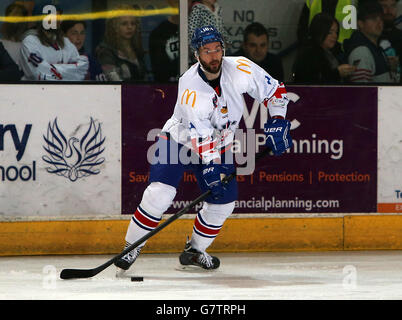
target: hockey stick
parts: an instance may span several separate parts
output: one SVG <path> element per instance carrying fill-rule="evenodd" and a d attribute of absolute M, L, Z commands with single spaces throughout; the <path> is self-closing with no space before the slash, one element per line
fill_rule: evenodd
<path fill-rule="evenodd" d="M 157 227 L 122 251 L 122 252 L 103 264 L 95 268 L 89 269 L 63 269 L 60 274 L 60 279 L 67 279 L 88 278 L 92 277 L 98 274 L 111 265 L 116 261 L 145 241 L 166 227 L 199 203 L 203 201 L 210 195 L 211 191 L 208 190 L 194 200 L 188 205 L 179 211 Z M 268 147 L 261 152 L 257 154 L 255 159 L 256 161 L 262 158 L 267 154 L 272 152 Z M 236 177 L 236 172 L 234 172 L 229 175 L 223 178 L 222 182 L 226 184 L 234 178 Z"/>

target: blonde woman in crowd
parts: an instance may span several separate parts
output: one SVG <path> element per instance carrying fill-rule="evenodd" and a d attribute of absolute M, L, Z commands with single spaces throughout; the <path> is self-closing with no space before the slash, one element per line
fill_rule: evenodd
<path fill-rule="evenodd" d="M 121 16 L 107 20 L 104 39 L 96 49 L 96 55 L 98 60 L 102 67 L 104 73 L 109 81 L 133 81 L 131 80 L 141 81 L 145 79 L 145 70 L 144 55 L 141 42 L 140 22 L 138 18 L 132 15 L 128 14 L 125 16 Z M 133 10 L 132 6 L 119 6 L 116 10 Z"/>

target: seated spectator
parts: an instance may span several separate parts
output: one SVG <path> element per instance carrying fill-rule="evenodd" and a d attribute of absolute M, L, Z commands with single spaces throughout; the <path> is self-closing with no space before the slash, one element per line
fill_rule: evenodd
<path fill-rule="evenodd" d="M 32 16 L 33 9 L 35 5 L 35 0 L 14 0 L 14 3 L 16 3 L 24 6 L 27 10 L 30 16 L 31 14 Z"/>
<path fill-rule="evenodd" d="M 35 1 L 38 1 L 36 0 L 14 0 L 14 3 L 20 5 L 24 6 L 24 7 L 27 11 L 28 12 L 28 16 L 32 16 L 35 5 Z M 28 22 L 29 27 L 30 27 L 34 26 L 32 22 Z"/>
<path fill-rule="evenodd" d="M 63 36 L 61 29 L 59 27 L 59 19 L 56 28 L 52 28 L 46 25 L 46 29 L 41 20 L 37 23 L 35 28 L 27 31 L 21 45 L 21 56 L 20 65 L 24 73 L 23 80 L 28 80 L 77 81 L 85 80 L 84 79 L 88 69 L 88 58 L 79 54 L 75 46 L 71 43 L 69 39 Z M 34 15 L 42 15 L 42 9 L 39 5 L 34 11 Z M 60 14 L 61 10 L 57 8 L 57 13 Z"/>
<path fill-rule="evenodd" d="M 5 82 L 12 81 L 18 81 L 22 78 L 22 73 L 17 65 L 10 56 L 7 51 L 4 47 L 2 43 L 0 43 L 0 81 L 7 81 Z"/>
<path fill-rule="evenodd" d="M 173 15 L 175 16 L 170 16 L 160 24 L 151 32 L 149 42 L 150 58 L 155 81 L 162 82 L 177 81 L 179 76 L 179 58 L 180 60 L 179 51 L 179 15 Z M 167 0 L 172 7 L 178 7 L 178 0 Z"/>
<path fill-rule="evenodd" d="M 376 1 L 366 1 L 359 6 L 357 13 L 357 19 L 358 29 L 353 34 L 351 38 L 344 41 L 344 47 L 346 56 L 349 63 L 357 67 L 350 80 L 355 82 L 396 83 L 391 74 L 391 70 L 389 66 L 388 61 L 382 49 L 379 45 L 379 40 L 382 33 L 384 24 L 382 18 L 383 11 L 381 5 Z"/>
<path fill-rule="evenodd" d="M 345 80 L 352 74 L 355 69 L 352 65 L 342 63 L 342 52 L 340 44 L 337 42 L 339 29 L 339 24 L 336 19 L 324 13 L 320 13 L 315 16 L 311 23 L 309 33 L 309 40 L 301 50 L 297 57 L 293 68 L 294 76 L 294 82 L 301 83 L 312 83 L 316 84 L 337 83 Z"/>
<path fill-rule="evenodd" d="M 321 13 L 325 13 L 329 15 L 337 20 L 340 28 L 338 39 L 338 42 L 342 44 L 344 40 L 350 38 L 353 32 L 353 29 L 347 29 L 343 28 L 342 22 L 351 12 L 343 12 L 343 7 L 350 5 L 356 6 L 359 0 L 306 0 L 302 10 L 299 20 L 297 30 L 297 38 L 302 45 L 308 38 L 309 27 L 313 19 L 317 14 Z"/>
<path fill-rule="evenodd" d="M 96 49 L 96 55 L 98 60 L 102 67 L 104 73 L 109 81 L 128 81 L 132 80 L 143 81 L 145 78 L 146 71 L 144 59 L 144 54 L 141 43 L 141 38 L 139 21 L 135 16 L 129 15 L 110 19 L 106 21 L 106 27 L 104 39 Z M 122 6 L 117 8 L 119 10 L 132 10 L 133 8 L 129 6 Z"/>
<path fill-rule="evenodd" d="M 400 75 L 402 68 L 402 30 L 400 30 L 396 27 L 395 23 L 397 16 L 397 0 L 378 0 L 383 9 L 384 13 L 383 17 L 384 23 L 384 29 L 382 35 L 380 39 L 380 46 L 385 50 L 386 54 L 389 51 L 395 50 L 396 56 L 392 57 L 387 55 L 390 64 L 391 69 L 394 69 L 395 78 L 397 79 L 397 82 L 402 83 L 402 79 Z M 395 69 L 394 64 L 398 65 Z"/>
<path fill-rule="evenodd" d="M 14 62 L 18 65 L 20 58 L 21 41 L 24 33 L 28 28 L 27 22 L 20 22 L 16 23 L 12 22 L 3 22 L 1 26 L 0 31 L 2 37 L 1 41 L 7 51 Z M 24 17 L 28 16 L 28 11 L 24 6 L 20 4 L 13 3 L 6 7 L 5 14 L 6 17 Z"/>
<path fill-rule="evenodd" d="M 106 81 L 106 77 L 103 72 L 101 66 L 95 58 L 91 55 L 85 53 L 84 45 L 86 37 L 86 25 L 85 21 L 79 21 L 65 20 L 61 22 L 60 27 L 64 34 L 76 47 L 80 55 L 84 55 L 88 57 L 89 63 L 89 68 L 85 80 Z"/>
<path fill-rule="evenodd" d="M 233 54 L 236 56 L 244 56 L 251 60 L 260 66 L 274 78 L 282 82 L 284 81 L 284 77 L 283 66 L 281 59 L 276 55 L 268 52 L 269 48 L 269 36 L 267 30 L 261 23 L 255 22 L 246 27 L 243 37 L 243 41 L 241 49 Z"/>

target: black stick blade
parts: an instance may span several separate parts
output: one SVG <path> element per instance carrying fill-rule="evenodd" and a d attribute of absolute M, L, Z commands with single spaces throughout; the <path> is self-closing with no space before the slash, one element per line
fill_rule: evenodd
<path fill-rule="evenodd" d="M 60 278 L 65 280 L 70 279 L 84 278 L 88 278 L 92 277 L 98 273 L 93 269 L 63 269 L 60 274 Z"/>

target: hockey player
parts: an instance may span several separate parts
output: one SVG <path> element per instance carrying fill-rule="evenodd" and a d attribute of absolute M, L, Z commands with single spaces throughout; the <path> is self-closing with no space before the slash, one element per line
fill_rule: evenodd
<path fill-rule="evenodd" d="M 40 21 L 34 29 L 27 31 L 26 35 L 22 42 L 21 51 L 20 65 L 24 73 L 22 80 L 35 80 L 76 81 L 80 81 L 84 80 L 89 65 L 87 57 L 79 54 L 76 48 L 67 37 L 64 37 L 58 24 L 55 28 L 46 25 Z M 39 10 L 36 14 L 43 14 Z M 43 6 L 37 6 L 38 10 Z"/>
<path fill-rule="evenodd" d="M 276 155 L 280 155 L 293 144 L 289 133 L 290 123 L 285 118 L 288 100 L 284 85 L 274 79 L 260 67 L 244 57 L 225 57 L 223 40 L 221 35 L 214 27 L 208 26 L 196 29 L 192 38 L 191 45 L 198 62 L 179 78 L 177 102 L 172 116 L 165 124 L 157 142 L 156 161 L 150 168 L 150 183 L 144 192 L 142 199 L 129 224 L 125 239 L 126 247 L 138 240 L 156 227 L 161 219 L 162 215 L 170 206 L 176 194 L 176 190 L 184 172 L 188 170 L 193 170 L 202 193 L 211 189 L 211 195 L 206 200 L 195 218 L 191 240 L 188 240 L 182 253 L 179 258 L 180 264 L 184 266 L 195 266 L 207 269 L 217 269 L 221 263 L 219 259 L 206 253 L 206 249 L 212 244 L 228 216 L 233 212 L 237 195 L 237 184 L 235 178 L 225 185 L 221 182 L 221 174 L 226 175 L 234 172 L 235 166 L 231 160 L 230 147 L 234 134 L 243 114 L 244 104 L 242 94 L 247 93 L 268 107 L 270 116 L 264 128 L 267 136 L 266 143 Z M 145 242 L 115 262 L 116 267 L 126 270 L 135 262 Z M 191 157 L 191 161 L 185 161 L 183 155 Z"/>

